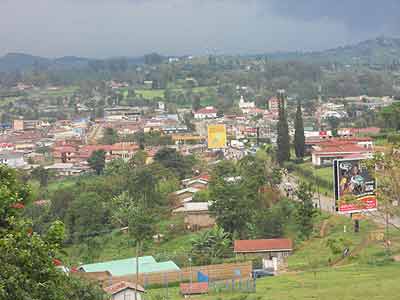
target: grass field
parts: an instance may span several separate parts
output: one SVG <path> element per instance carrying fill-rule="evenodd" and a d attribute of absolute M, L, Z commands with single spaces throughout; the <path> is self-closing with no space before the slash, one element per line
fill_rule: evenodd
<path fill-rule="evenodd" d="M 332 167 L 314 168 L 311 162 L 306 162 L 301 164 L 297 165 L 294 173 L 298 177 L 303 181 L 310 183 L 312 183 L 315 187 L 319 186 L 319 191 L 323 194 L 328 196 L 333 194 L 333 171 Z M 313 176 L 304 175 L 306 174 L 310 174 Z M 319 185 L 316 184 L 319 183 Z"/>
<path fill-rule="evenodd" d="M 158 98 L 164 98 L 164 90 L 162 89 L 158 90 L 135 90 L 136 95 L 137 94 L 140 94 L 143 98 L 151 100 L 151 99 Z"/>
<path fill-rule="evenodd" d="M 233 300 L 289 300 L 318 299 L 334 300 L 389 299 L 399 299 L 400 287 L 396 282 L 400 275 L 400 264 L 387 259 L 382 242 L 376 242 L 372 241 L 352 257 L 348 257 L 332 268 L 328 264 L 329 258 L 335 260 L 342 255 L 333 255 L 326 245 L 327 240 L 344 237 L 352 242 L 349 250 L 353 251 L 369 237 L 370 232 L 378 229 L 376 225 L 366 219 L 361 222 L 361 233 L 352 232 L 352 221 L 348 218 L 336 216 L 323 215 L 320 220 L 325 220 L 324 238 L 319 235 L 321 226 L 317 226 L 314 237 L 310 240 L 296 246 L 296 251 L 289 259 L 288 263 L 289 267 L 288 272 L 275 277 L 262 278 L 257 281 L 255 293 L 244 293 L 228 290 L 217 292 L 212 290 L 209 295 L 193 298 L 204 300 L 210 299 Z M 400 231 L 394 230 L 391 234 L 393 254 L 400 254 Z M 148 291 L 147 299 L 163 299 L 167 293 L 165 289 L 152 289 Z M 168 291 L 168 299 L 172 300 L 183 299 L 177 287 L 170 287 Z M 342 232 L 345 225 L 347 229 L 346 233 Z"/>
<path fill-rule="evenodd" d="M 319 270 L 314 274 L 313 272 L 303 272 L 259 279 L 256 285 L 256 292 L 251 294 L 246 294 L 235 292 L 223 292 L 221 293 L 211 292 L 210 295 L 193 298 L 205 300 L 209 299 L 218 300 L 299 300 L 307 299 L 336 300 L 370 300 L 374 299 L 397 300 L 400 296 L 400 286 L 397 279 L 400 278 L 400 264 L 392 263 L 380 267 L 362 266 L 348 266 L 337 268 L 327 268 Z M 155 289 L 148 292 L 147 299 L 163 299 L 162 297 L 166 295 L 166 289 Z M 168 299 L 172 300 L 183 299 L 177 287 L 168 289 Z"/>
<path fill-rule="evenodd" d="M 78 90 L 80 88 L 77 86 L 67 86 L 62 88 L 58 90 L 42 90 L 40 91 L 40 95 L 43 95 L 51 97 L 60 97 L 71 96 L 74 92 Z"/>
<path fill-rule="evenodd" d="M 139 89 L 134 91 L 136 92 L 134 93 L 142 95 L 145 99 L 149 99 L 149 100 L 157 98 L 164 98 L 164 89 L 152 90 L 143 89 Z M 207 93 L 208 88 L 215 89 L 215 87 L 214 87 L 196 87 L 192 89 L 193 93 Z M 205 98 L 204 103 L 202 101 L 202 105 L 209 105 L 214 103 L 214 101 L 211 101 Z M 184 91 L 184 89 L 180 88 L 174 88 L 170 90 L 174 92 Z"/>

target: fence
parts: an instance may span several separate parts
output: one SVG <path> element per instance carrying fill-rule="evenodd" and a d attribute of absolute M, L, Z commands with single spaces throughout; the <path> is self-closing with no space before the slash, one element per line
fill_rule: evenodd
<path fill-rule="evenodd" d="M 243 279 L 251 277 L 252 267 L 252 262 L 243 262 L 241 263 L 234 263 L 213 265 L 201 266 L 197 266 L 189 268 L 184 268 L 179 271 L 168 272 L 146 273 L 139 274 L 138 278 L 139 283 L 144 286 L 155 285 L 162 285 L 181 282 L 187 282 L 191 280 L 196 281 L 198 272 L 200 272 L 207 276 L 212 281 L 231 279 Z M 136 274 L 123 276 L 112 276 L 112 283 L 122 282 L 120 281 L 136 282 Z"/>

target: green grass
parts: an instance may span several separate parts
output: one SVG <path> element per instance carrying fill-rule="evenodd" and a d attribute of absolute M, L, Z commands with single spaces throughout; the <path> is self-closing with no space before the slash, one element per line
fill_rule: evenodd
<path fill-rule="evenodd" d="M 47 191 L 47 192 L 51 194 L 51 193 L 55 192 L 60 189 L 74 186 L 79 179 L 80 178 L 76 178 L 70 177 L 68 178 L 64 178 L 66 179 L 52 181 L 48 184 Z"/>
<path fill-rule="evenodd" d="M 18 98 L 19 97 L 1 97 L 0 100 L 0 105 L 7 105 L 7 104 L 15 102 Z"/>
<path fill-rule="evenodd" d="M 135 90 L 136 95 L 137 94 L 140 94 L 143 98 L 148 99 L 160 98 L 164 98 L 164 90 L 162 89 L 158 90 Z"/>
<path fill-rule="evenodd" d="M 118 230 L 114 230 L 113 232 L 104 234 L 95 238 L 94 241 L 83 242 L 79 244 L 70 245 L 65 249 L 71 262 L 76 263 L 82 262 L 87 263 L 127 258 L 135 256 L 136 250 L 134 241 L 125 233 L 123 233 Z M 172 260 L 179 265 L 184 267 L 187 263 L 192 243 L 192 239 L 197 236 L 199 232 L 194 233 L 181 230 L 174 232 L 171 231 L 170 226 L 172 224 L 178 228 L 182 228 L 183 220 L 181 216 L 171 216 L 173 217 L 160 221 L 156 226 L 156 232 L 164 235 L 164 241 L 158 243 L 151 241 L 145 243 L 142 255 L 152 255 L 158 260 L 162 261 L 167 260 Z M 99 246 L 94 248 L 94 244 Z"/>
<path fill-rule="evenodd" d="M 363 300 L 380 299 L 391 300 L 399 299 L 400 287 L 398 283 L 398 279 L 400 275 L 400 265 L 393 263 L 381 267 L 359 266 L 349 266 L 338 268 L 323 269 L 319 270 L 314 274 L 313 272 L 304 272 L 260 279 L 257 282 L 256 292 L 252 294 L 247 294 L 235 292 L 224 292 L 220 293 L 212 292 L 206 296 L 198 297 L 198 299 L 245 300 L 295 300 L 310 299 L 333 300 Z M 166 289 L 156 289 L 148 291 L 148 299 L 159 299 L 158 297 L 166 294 Z M 179 294 L 179 289 L 177 287 L 168 289 L 169 299 L 171 300 L 184 299 Z"/>
<path fill-rule="evenodd" d="M 354 233 L 353 228 L 353 221 L 349 218 L 338 216 L 330 216 L 327 220 L 327 224 L 325 228 L 325 236 L 320 238 L 320 225 L 316 229 L 313 238 L 298 245 L 296 245 L 296 250 L 293 255 L 288 258 L 288 265 L 290 270 L 306 270 L 317 267 L 325 267 L 329 265 L 329 261 L 334 261 L 339 258 L 340 258 L 341 254 L 335 255 L 330 250 L 327 246 L 328 239 L 334 239 L 343 238 L 351 242 L 350 251 L 354 250 L 364 239 L 368 238 L 369 232 L 377 229 L 376 225 L 367 220 L 361 221 L 361 229 L 359 233 Z M 346 226 L 346 233 L 344 233 L 344 226 Z"/>
<path fill-rule="evenodd" d="M 300 180 L 314 185 L 316 189 L 318 185 L 319 187 L 319 192 L 327 196 L 333 195 L 333 171 L 332 167 L 328 167 L 316 168 L 313 166 L 311 162 L 306 162 L 301 164 L 295 165 L 296 169 L 294 173 Z M 313 176 L 305 176 L 300 170 L 307 172 Z M 322 181 L 327 183 L 329 186 L 323 185 Z"/>
<path fill-rule="evenodd" d="M 43 95 L 51 97 L 59 97 L 70 96 L 80 88 L 77 86 L 65 86 L 67 87 L 63 87 L 58 90 L 53 90 L 55 91 L 49 90 L 42 90 L 40 91 L 40 95 Z"/>
<path fill-rule="evenodd" d="M 164 89 L 151 90 L 147 89 L 139 89 L 134 91 L 136 94 L 140 94 L 143 98 L 151 100 L 151 99 L 160 98 L 164 98 Z M 215 90 L 215 86 L 212 86 L 208 87 L 195 87 L 192 89 L 193 93 L 207 93 L 210 88 Z M 205 98 L 207 99 L 202 99 L 202 105 L 209 105 L 214 104 L 214 100 L 210 98 L 209 99 Z M 182 92 L 185 90 L 182 88 L 172 88 L 171 91 L 176 92 Z"/>

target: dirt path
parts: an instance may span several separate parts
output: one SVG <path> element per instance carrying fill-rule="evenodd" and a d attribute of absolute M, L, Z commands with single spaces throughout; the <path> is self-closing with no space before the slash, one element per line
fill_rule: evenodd
<path fill-rule="evenodd" d="M 320 236 L 321 238 L 325 237 L 326 233 L 326 230 L 329 223 L 329 219 L 325 219 L 322 224 L 321 228 L 320 229 Z"/>
<path fill-rule="evenodd" d="M 368 238 L 364 238 L 361 243 L 354 248 L 346 257 L 341 257 L 332 262 L 331 265 L 332 267 L 340 265 L 346 258 L 351 257 L 352 257 L 358 254 L 365 248 L 369 245 L 370 241 Z"/>

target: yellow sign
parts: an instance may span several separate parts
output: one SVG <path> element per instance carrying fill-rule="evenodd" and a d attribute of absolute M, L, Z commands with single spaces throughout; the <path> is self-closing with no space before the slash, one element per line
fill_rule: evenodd
<path fill-rule="evenodd" d="M 225 125 L 221 124 L 217 124 L 219 125 L 208 125 L 208 148 L 211 149 L 217 149 L 224 148 L 226 147 L 227 139 L 226 129 Z"/>

